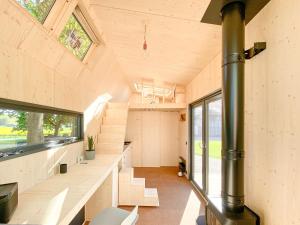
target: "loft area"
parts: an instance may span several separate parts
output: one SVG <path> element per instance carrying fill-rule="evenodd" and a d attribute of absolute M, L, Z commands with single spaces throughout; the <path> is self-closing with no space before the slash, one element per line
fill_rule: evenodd
<path fill-rule="evenodd" d="M 300 156 L 297 150 L 298 138 L 298 64 L 299 40 L 298 22 L 300 3 L 293 1 L 258 0 L 248 1 L 244 0 L 222 1 L 213 0 L 161 1 L 134 0 L 125 2 L 112 0 L 2 0 L 0 7 L 0 147 L 0 224 L 126 225 L 271 225 L 300 224 L 298 209 L 299 165 Z"/>

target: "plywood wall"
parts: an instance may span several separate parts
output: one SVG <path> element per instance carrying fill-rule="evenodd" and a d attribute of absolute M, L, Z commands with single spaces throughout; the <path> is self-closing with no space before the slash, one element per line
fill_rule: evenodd
<path fill-rule="evenodd" d="M 195 101 L 207 95 L 212 93 L 217 90 L 221 88 L 221 54 L 219 54 L 208 64 L 207 64 L 205 68 L 187 85 L 186 90 L 186 99 L 187 103 L 190 103 Z"/>
<path fill-rule="evenodd" d="M 126 140 L 132 141 L 132 164 L 136 167 L 148 167 L 171 166 L 175 166 L 178 164 L 179 150 L 179 112 L 151 111 L 130 111 L 128 117 L 128 123 L 127 127 Z"/>
<path fill-rule="evenodd" d="M 0 97 L 74 110 L 83 112 L 98 96 L 107 93 L 113 96 L 116 101 L 127 101 L 130 92 L 122 70 L 117 63 L 111 50 L 105 43 L 95 48 L 88 59 L 88 61 L 84 63 L 79 60 L 57 41 L 56 37 L 49 34 L 45 27 L 33 19 L 30 15 L 11 0 L 1 0 L 0 19 L 1 34 L 0 37 L 1 44 L 0 49 L 0 77 L 1 81 L 0 92 Z"/>
<path fill-rule="evenodd" d="M 181 113 L 179 114 L 185 114 L 186 116 L 186 120 L 184 121 L 179 120 L 179 156 L 183 157 L 186 160 L 188 160 L 188 110 L 183 110 L 179 112 Z"/>
<path fill-rule="evenodd" d="M 26 190 L 36 184 L 50 177 L 55 174 L 59 173 L 59 163 L 67 163 L 69 167 L 73 165 L 77 162 L 77 157 L 82 153 L 83 145 L 82 141 L 77 143 L 60 147 L 46 151 L 39 152 L 34 154 L 28 155 L 10 160 L 0 162 L 0 184 L 15 182 L 18 182 L 18 188 L 20 193 Z"/>
<path fill-rule="evenodd" d="M 251 47 L 255 41 L 267 41 L 267 50 L 246 63 L 245 84 L 246 88 L 245 105 L 245 149 L 246 153 L 245 164 L 245 184 L 246 204 L 258 213 L 261 217 L 263 225 L 300 225 L 299 207 L 300 197 L 300 153 L 299 149 L 300 141 L 300 106 L 299 101 L 300 95 L 299 88 L 300 80 L 299 76 L 300 70 L 299 64 L 300 54 L 300 35 L 299 14 L 300 2 L 296 0 L 273 0 L 246 26 L 246 48 Z M 219 55 L 187 86 L 188 102 L 191 102 L 221 87 L 221 60 Z"/>
<path fill-rule="evenodd" d="M 300 122 L 299 118 L 300 112 L 300 93 L 299 88 L 300 80 L 299 76 L 300 70 L 299 64 L 300 54 L 300 16 L 299 12 L 300 2 L 296 0 L 272 0 L 267 7 L 249 23 L 246 29 L 246 44 L 248 48 L 256 41 L 267 41 L 267 50 L 246 64 L 246 104 L 245 108 L 246 134 L 245 138 L 246 144 L 246 200 L 247 204 L 258 212 L 262 217 L 264 225 L 300 224 L 299 204 L 300 200 L 300 153 L 299 149 L 300 141 Z"/>
<path fill-rule="evenodd" d="M 13 0 L 1 0 L 0 15 L 0 98 L 16 100 L 60 108 L 72 110 L 84 113 L 89 112 L 89 117 L 86 121 L 85 127 L 92 134 L 96 133 L 99 128 L 98 123 L 98 116 L 104 108 L 103 106 L 108 100 L 115 101 L 127 101 L 130 94 L 130 90 L 124 77 L 124 74 L 119 65 L 116 61 L 112 50 L 104 43 L 96 47 L 90 54 L 87 61 L 82 62 L 78 59 L 57 41 L 56 34 L 49 30 L 47 26 L 43 26 L 33 18 Z M 47 165 L 52 166 L 53 157 L 51 155 L 54 151 L 47 151 L 21 158 L 0 162 L 1 172 L 1 182 L 12 181 L 20 181 L 21 192 L 22 191 L 53 174 L 51 169 L 49 173 Z M 75 162 L 78 155 L 82 154 L 83 147 L 83 143 L 78 144 L 74 144 L 64 148 L 68 153 L 64 153 L 70 156 L 69 162 Z M 27 160 L 33 168 L 25 168 Z M 7 171 L 16 175 L 10 176 Z M 39 166 L 42 166 L 42 170 L 38 171 Z M 31 177 L 27 182 L 25 177 Z M 43 173 L 41 176 L 36 173 Z M 61 4 L 61 0 L 57 3 Z"/>

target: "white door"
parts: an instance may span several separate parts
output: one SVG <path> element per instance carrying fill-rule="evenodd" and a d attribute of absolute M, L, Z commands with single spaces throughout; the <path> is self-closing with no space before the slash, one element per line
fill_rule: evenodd
<path fill-rule="evenodd" d="M 177 166 L 178 164 L 179 151 L 178 144 L 179 121 L 179 116 L 178 112 L 161 112 L 160 123 L 161 140 L 160 141 L 160 150 L 161 160 L 160 165 L 163 166 Z"/>
<path fill-rule="evenodd" d="M 142 166 L 145 167 L 159 167 L 160 165 L 160 112 L 152 111 L 143 111 L 142 114 Z"/>

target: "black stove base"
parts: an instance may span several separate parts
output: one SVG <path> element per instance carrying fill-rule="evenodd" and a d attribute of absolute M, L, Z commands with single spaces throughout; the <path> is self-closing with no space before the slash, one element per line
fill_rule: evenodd
<path fill-rule="evenodd" d="M 223 210 L 221 205 L 219 204 L 214 204 L 210 201 L 206 207 L 206 221 L 205 225 L 260 225 L 260 220 L 259 216 L 252 211 L 252 210 L 245 206 L 243 212 L 241 213 L 235 213 L 227 212 Z M 221 203 L 218 201 L 213 202 L 216 203 L 216 202 Z"/>

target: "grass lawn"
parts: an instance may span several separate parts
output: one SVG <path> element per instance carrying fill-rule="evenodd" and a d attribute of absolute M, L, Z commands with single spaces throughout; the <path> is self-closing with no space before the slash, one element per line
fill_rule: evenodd
<path fill-rule="evenodd" d="M 209 157 L 220 159 L 221 159 L 221 141 L 210 141 L 209 144 Z M 202 145 L 202 141 L 195 141 L 194 144 L 195 154 L 198 155 L 202 155 L 202 149 L 199 147 Z"/>
<path fill-rule="evenodd" d="M 26 141 L 27 137 L 26 138 L 26 133 L 23 131 L 13 131 L 13 128 L 11 127 L 0 126 L 0 145 L 8 145 L 15 144 L 18 142 L 22 142 Z"/>
<path fill-rule="evenodd" d="M 14 144 L 18 142 L 26 142 L 27 138 L 27 132 L 25 131 L 16 131 L 11 127 L 0 126 L 0 145 L 5 145 Z M 68 136 L 70 135 L 72 131 L 71 128 L 61 128 L 59 132 L 60 137 L 65 135 Z M 44 129 L 43 134 L 44 132 L 44 136 L 47 136 L 53 134 L 53 131 L 51 130 Z"/>
<path fill-rule="evenodd" d="M 7 137 L 0 137 L 0 144 L 14 144 L 18 142 L 24 142 L 24 141 L 26 142 L 27 137 L 25 136 L 11 136 Z"/>

